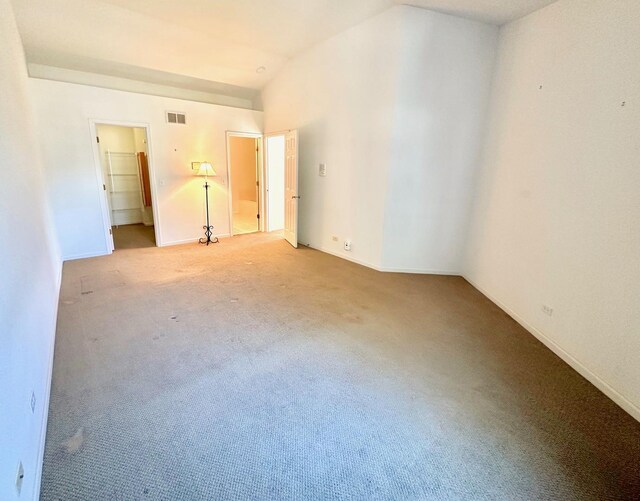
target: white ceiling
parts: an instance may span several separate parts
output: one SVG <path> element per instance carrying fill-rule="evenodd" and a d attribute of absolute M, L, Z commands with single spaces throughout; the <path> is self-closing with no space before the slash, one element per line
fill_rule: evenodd
<path fill-rule="evenodd" d="M 84 71 L 100 69 L 105 73 L 117 67 L 122 76 L 123 69 L 131 68 L 131 78 L 138 78 L 147 71 L 178 75 L 185 79 L 215 82 L 251 89 L 261 89 L 291 56 L 396 4 L 408 4 L 498 24 L 520 17 L 553 2 L 555 0 L 13 0 L 14 9 L 29 61 Z M 261 73 L 255 71 L 261 65 L 267 69 Z"/>

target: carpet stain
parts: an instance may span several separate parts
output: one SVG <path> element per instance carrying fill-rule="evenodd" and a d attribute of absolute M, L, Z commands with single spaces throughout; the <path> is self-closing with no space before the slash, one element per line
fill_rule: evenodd
<path fill-rule="evenodd" d="M 343 312 L 342 317 L 349 322 L 354 323 L 361 324 L 363 323 L 363 319 L 359 315 L 352 313 L 347 312 L 349 313 L 344 313 Z"/>
<path fill-rule="evenodd" d="M 119 270 L 108 270 L 110 271 L 99 272 L 80 277 L 81 291 L 82 294 L 87 294 L 95 292 L 124 286 L 125 282 Z"/>
<path fill-rule="evenodd" d="M 78 452 L 81 448 L 84 442 L 84 428 L 80 427 L 72 437 L 65 441 L 62 445 L 68 454 L 74 454 Z"/>

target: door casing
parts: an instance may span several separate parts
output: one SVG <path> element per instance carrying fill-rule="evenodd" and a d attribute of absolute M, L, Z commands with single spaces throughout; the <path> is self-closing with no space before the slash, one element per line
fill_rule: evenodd
<path fill-rule="evenodd" d="M 230 141 L 231 137 L 243 137 L 256 139 L 258 146 L 258 150 L 256 158 L 256 163 L 258 171 L 257 180 L 258 178 L 258 207 L 260 216 L 258 220 L 258 231 L 261 232 L 265 231 L 264 215 L 265 213 L 265 197 L 264 160 L 265 156 L 263 152 L 264 143 L 263 134 L 259 133 L 232 131 L 226 131 L 226 147 L 227 171 L 228 215 L 229 235 L 233 237 L 233 215 L 232 190 L 231 167 L 231 154 Z"/>
<path fill-rule="evenodd" d="M 106 191 L 103 187 L 107 184 L 104 178 L 98 143 L 96 138 L 98 137 L 97 130 L 97 125 L 111 125 L 145 129 L 147 144 L 147 158 L 149 170 L 151 194 L 152 198 L 152 209 L 154 220 L 154 229 L 156 244 L 159 247 L 163 246 L 161 239 L 161 225 L 157 207 L 157 191 L 152 148 L 151 132 L 151 128 L 150 124 L 142 122 L 136 122 L 120 121 L 97 119 L 89 119 L 90 138 L 93 152 L 100 203 L 103 219 L 105 240 L 106 254 L 111 254 L 114 249 L 114 245 L 113 236 L 111 232 L 111 219 Z"/>

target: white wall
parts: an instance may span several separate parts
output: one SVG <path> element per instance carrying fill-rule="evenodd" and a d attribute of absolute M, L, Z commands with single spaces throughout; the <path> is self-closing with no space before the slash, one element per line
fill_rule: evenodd
<path fill-rule="evenodd" d="M 9 1 L 0 0 L 0 289 L 0 500 L 18 499 L 15 483 L 19 460 L 23 463 L 25 473 L 20 499 L 36 499 L 38 495 L 51 376 L 51 369 L 61 268 L 61 263 L 48 208 L 43 182 L 42 165 L 33 122 L 31 101 L 28 94 L 27 77 L 23 51 Z M 30 405 L 32 390 L 36 398 L 33 413 Z"/>
<path fill-rule="evenodd" d="M 393 138 L 386 196 L 383 248 L 381 267 L 388 270 L 458 274 L 462 272 L 465 240 L 468 229 L 474 177 L 482 144 L 498 35 L 497 27 L 422 9 L 400 8 L 402 19 L 402 53 L 394 113 Z"/>
<path fill-rule="evenodd" d="M 460 273 L 462 268 L 462 246 L 468 226 L 470 194 L 481 143 L 497 37 L 496 27 L 408 6 L 396 6 L 373 18 L 318 45 L 291 61 L 264 90 L 265 132 L 296 128 L 300 129 L 300 241 L 375 268 L 400 271 Z M 327 165 L 327 177 L 318 177 L 318 163 Z M 343 240 L 352 240 L 352 252 L 343 251 Z"/>
<path fill-rule="evenodd" d="M 284 229 L 284 218 L 285 210 L 284 197 L 285 193 L 284 186 L 285 158 L 285 135 L 276 135 L 278 136 L 266 137 L 266 143 L 267 189 L 267 215 L 268 219 L 267 224 L 268 231 L 275 231 Z"/>
<path fill-rule="evenodd" d="M 47 184 L 62 248 L 62 255 L 66 259 L 107 253 L 100 202 L 100 194 L 92 150 L 94 138 L 90 135 L 89 120 L 120 121 L 150 124 L 149 151 L 152 185 L 152 194 L 159 218 L 155 223 L 160 226 L 159 245 L 165 245 L 193 241 L 201 236 L 205 215 L 202 179 L 192 175 L 190 163 L 205 159 L 211 161 L 219 174 L 213 181 L 210 193 L 210 212 L 215 235 L 229 234 L 226 168 L 226 131 L 260 132 L 262 128 L 262 112 L 246 110 L 45 80 L 31 79 L 29 85 L 34 98 L 46 166 Z M 165 110 L 183 111 L 187 116 L 187 125 L 167 124 L 165 120 Z"/>
<path fill-rule="evenodd" d="M 400 41 L 398 32 L 401 20 L 399 9 L 393 8 L 312 48 L 289 62 L 265 89 L 262 96 L 265 113 L 265 133 L 299 128 L 299 242 L 330 252 L 337 253 L 371 266 L 379 266 L 381 258 L 386 176 L 389 160 Z M 342 251 L 343 239 L 353 240 L 353 251 L 349 254 Z M 327 177 L 318 177 L 318 163 L 326 163 Z M 331 241 L 334 235 L 340 238 L 339 242 Z"/>
<path fill-rule="evenodd" d="M 640 2 L 633 0 L 563 0 L 501 29 L 488 136 L 469 241 L 466 277 L 528 328 L 635 417 L 640 420 L 640 87 Z M 541 311 L 543 303 L 554 308 L 551 318 Z"/>

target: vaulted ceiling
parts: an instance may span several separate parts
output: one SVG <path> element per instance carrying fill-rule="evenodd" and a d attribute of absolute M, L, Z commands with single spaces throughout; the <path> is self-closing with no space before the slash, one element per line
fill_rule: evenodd
<path fill-rule="evenodd" d="M 396 4 L 408 4 L 501 25 L 553 2 L 554 0 L 226 0 L 13 0 L 13 4 L 29 62 L 137 79 L 178 80 L 196 85 L 226 88 L 228 92 L 260 89 L 269 81 L 288 59 L 309 47 Z"/>

